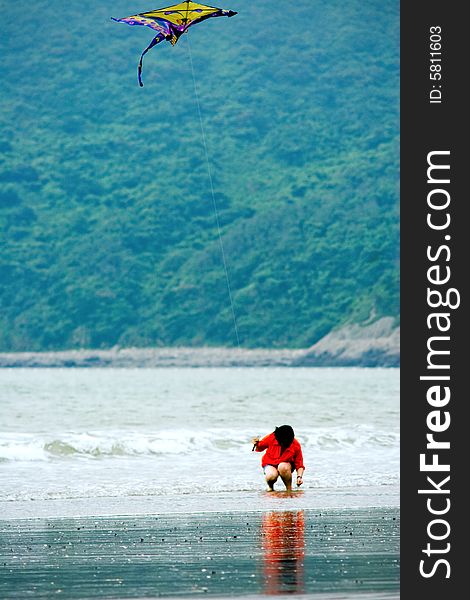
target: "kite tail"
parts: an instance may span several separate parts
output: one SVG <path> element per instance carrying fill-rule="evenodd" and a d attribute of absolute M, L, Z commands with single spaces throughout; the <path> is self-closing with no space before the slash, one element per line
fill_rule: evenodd
<path fill-rule="evenodd" d="M 146 53 L 153 47 L 157 44 L 164 40 L 165 40 L 165 35 L 161 33 L 158 33 L 146 49 L 142 52 L 138 66 L 138 76 L 139 84 L 142 88 L 143 87 L 142 76 L 142 68 L 143 58 Z"/>

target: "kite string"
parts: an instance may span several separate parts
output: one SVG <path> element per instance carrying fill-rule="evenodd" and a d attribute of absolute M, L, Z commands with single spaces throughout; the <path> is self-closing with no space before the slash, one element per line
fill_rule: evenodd
<path fill-rule="evenodd" d="M 208 175 L 209 180 L 215 217 L 217 226 L 218 238 L 222 257 L 231 309 L 234 327 L 238 347 L 240 350 L 240 341 L 231 287 L 229 274 L 227 264 L 222 238 L 220 223 L 212 176 L 204 126 L 201 109 L 191 50 L 189 39 L 189 35 L 187 35 L 187 44 L 192 75 L 196 102 L 199 118 L 203 144 L 204 148 Z"/>

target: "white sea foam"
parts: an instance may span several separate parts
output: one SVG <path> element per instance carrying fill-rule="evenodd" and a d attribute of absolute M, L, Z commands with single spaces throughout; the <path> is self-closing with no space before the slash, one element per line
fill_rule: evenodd
<path fill-rule="evenodd" d="M 107 431 L 67 432 L 51 434 L 0 433 L 0 461 L 42 461 L 80 457 L 92 459 L 131 456 L 164 456 L 197 454 L 199 456 L 214 454 L 236 455 L 249 444 L 250 432 L 246 430 L 212 428 L 205 431 L 185 429 L 175 429 L 150 432 Z M 324 452 L 331 452 L 344 450 L 377 449 L 398 446 L 400 433 L 383 431 L 371 426 L 357 425 L 303 430 L 298 437 L 305 451 L 310 450 L 320 450 Z"/>

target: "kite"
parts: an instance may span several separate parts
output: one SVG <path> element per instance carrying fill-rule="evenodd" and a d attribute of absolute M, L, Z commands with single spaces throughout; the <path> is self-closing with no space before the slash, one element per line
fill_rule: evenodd
<path fill-rule="evenodd" d="M 187 31 L 189 27 L 212 17 L 217 17 L 224 16 L 231 17 L 237 14 L 237 12 L 226 10 L 205 5 L 190 1 L 185 1 L 178 4 L 123 18 L 118 19 L 112 18 L 115 22 L 123 22 L 132 26 L 137 25 L 146 26 L 158 32 L 148 46 L 141 55 L 138 67 L 138 77 L 140 86 L 143 87 L 142 76 L 142 63 L 144 55 L 153 47 L 164 40 L 168 41 L 174 46 L 177 42 L 180 36 Z"/>

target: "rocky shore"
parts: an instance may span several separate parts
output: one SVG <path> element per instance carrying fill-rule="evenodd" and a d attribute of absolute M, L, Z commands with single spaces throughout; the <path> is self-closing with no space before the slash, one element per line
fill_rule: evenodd
<path fill-rule="evenodd" d="M 367 326 L 352 324 L 331 332 L 308 349 L 246 349 L 211 347 L 193 348 L 189 347 L 159 348 L 115 348 L 107 350 L 84 349 L 55 352 L 36 352 L 0 353 L 0 368 L 31 367 L 108 367 L 131 368 L 172 367 L 258 367 L 351 366 L 374 367 L 399 367 L 399 328 L 394 326 L 392 317 L 385 317 Z"/>
<path fill-rule="evenodd" d="M 384 317 L 368 325 L 364 326 L 356 324 L 347 325 L 335 331 L 331 332 L 320 340 L 295 361 L 295 366 L 352 366 L 375 367 L 379 366 L 392 367 L 398 367 L 400 363 L 400 328 L 394 325 L 394 319 L 390 317 Z"/>

